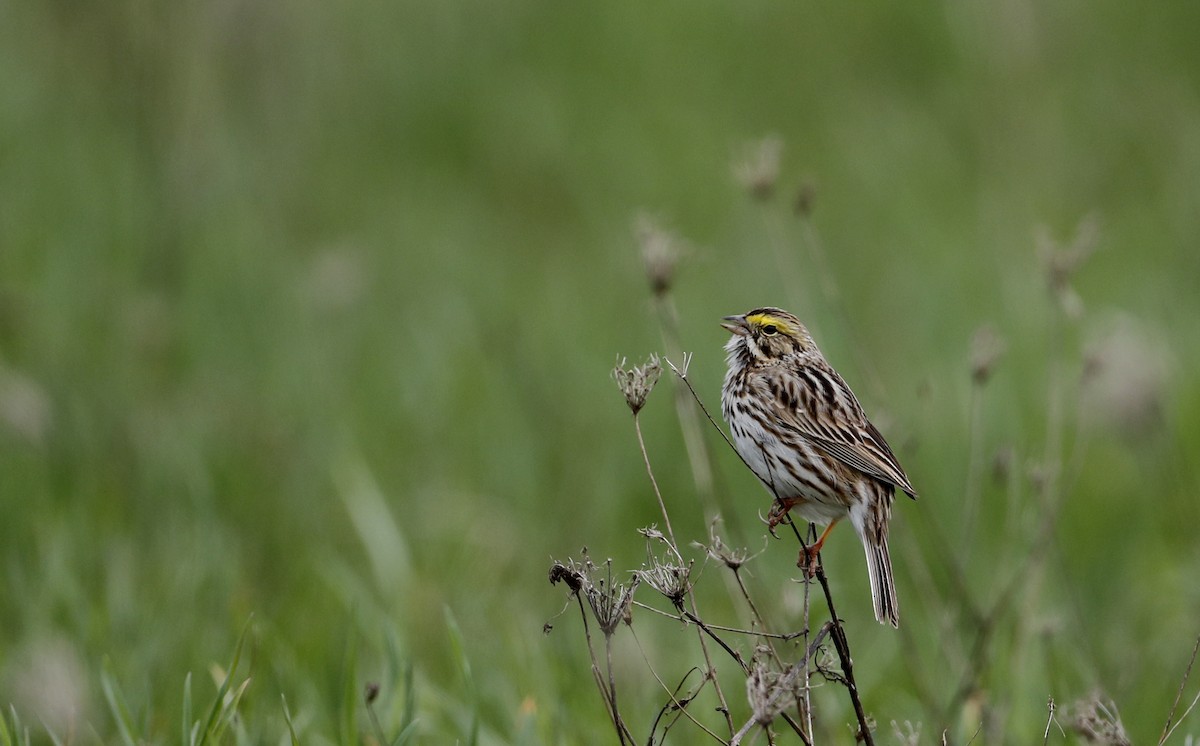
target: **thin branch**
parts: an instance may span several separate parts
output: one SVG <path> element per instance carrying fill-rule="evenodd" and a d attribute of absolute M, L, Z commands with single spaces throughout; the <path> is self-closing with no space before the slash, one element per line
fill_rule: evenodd
<path fill-rule="evenodd" d="M 964 499 L 961 561 L 964 566 L 969 563 L 970 553 L 973 547 L 977 513 L 982 491 L 982 471 L 983 423 L 982 408 L 984 383 L 973 380 L 971 388 L 968 433 L 968 456 L 967 475 Z"/>
<path fill-rule="evenodd" d="M 812 705 L 811 698 L 811 679 L 809 667 L 805 666 L 804 673 L 803 706 L 807 729 L 807 733 L 812 737 L 813 731 Z M 807 632 L 810 628 L 811 592 L 811 584 L 805 576 L 803 595 L 803 617 L 806 646 L 808 642 Z M 816 539 L 814 526 L 810 522 L 810 533 L 812 540 Z M 818 642 L 827 630 L 827 624 L 817 636 Z M 801 543 L 807 554 L 807 546 Z"/>
<path fill-rule="evenodd" d="M 1200 700 L 1200 691 L 1176 723 L 1171 725 L 1188 681 L 1200 647 L 1200 636 L 1198 636 L 1172 706 L 1162 733 L 1158 742 L 1158 746 L 1162 746 L 1182 721 L 1187 716 Z"/>
<path fill-rule="evenodd" d="M 640 426 L 640 419 L 636 413 L 634 419 L 635 430 L 640 450 L 643 457 L 645 467 L 650 480 L 661 511 L 669 540 L 669 547 L 682 564 L 683 560 L 678 550 L 674 533 L 664 501 L 650 462 Z"/>
<path fill-rule="evenodd" d="M 783 641 L 789 641 L 806 635 L 806 631 L 801 631 L 789 633 L 769 633 L 759 630 L 745 629 L 706 623 L 709 628 L 714 630 L 758 637 L 766 637 Z M 640 601 L 633 601 L 634 606 L 659 615 L 684 623 L 691 623 L 685 613 L 677 615 L 657 608 Z"/>
<path fill-rule="evenodd" d="M 574 592 L 582 616 L 587 645 L 592 664 L 592 672 L 600 691 L 607 710 L 617 732 L 620 743 L 624 744 L 627 740 L 632 743 L 633 739 L 616 708 L 615 699 L 607 689 L 593 646 L 586 610 L 584 606 L 582 597 L 579 592 Z"/>
<path fill-rule="evenodd" d="M 820 552 L 817 552 L 815 574 L 823 590 L 830 616 L 834 644 L 842 670 L 845 685 L 849 693 L 858 723 L 859 731 L 856 737 L 868 746 L 873 746 L 874 742 L 861 701 L 853 673 L 853 664 L 848 639 L 835 609 L 831 591 L 824 570 Z M 798 541 L 804 545 L 794 521 L 790 523 Z"/>
<path fill-rule="evenodd" d="M 665 504 L 650 462 L 640 426 L 640 421 L 635 412 L 634 421 L 636 434 L 647 472 L 653 486 L 664 520 L 671 549 L 682 564 L 683 560 L 678 548 Z M 728 704 L 717 676 L 708 647 L 702 634 L 698 634 L 698 639 L 707 668 L 706 677 L 712 681 L 720 705 L 719 709 L 724 715 L 729 733 L 733 736 L 734 726 Z M 698 607 L 694 594 L 688 593 L 688 600 L 696 619 L 699 615 Z"/>
<path fill-rule="evenodd" d="M 706 505 L 717 509 L 713 484 L 713 471 L 707 447 L 694 409 L 682 389 L 676 387 L 674 400 L 685 446 L 696 487 Z M 668 355 L 683 355 L 680 339 L 678 313 L 670 295 L 665 292 L 655 295 L 655 303 L 659 313 L 661 331 Z"/>
<path fill-rule="evenodd" d="M 754 471 L 737 450 L 736 448 L 725 432 L 712 416 L 709 412 L 688 378 L 686 371 L 679 368 L 668 358 L 664 358 L 668 366 L 677 377 L 685 384 L 705 416 L 712 426 L 721 436 L 728 446 L 750 470 Z"/>
<path fill-rule="evenodd" d="M 739 653 L 735 650 L 714 632 L 712 628 L 692 613 L 685 611 L 683 613 L 685 620 L 695 625 L 706 634 L 710 637 L 737 663 L 744 673 L 750 673 L 749 667 Z M 710 671 L 712 670 L 710 661 Z"/>
<path fill-rule="evenodd" d="M 1053 697 L 1050 697 L 1047 704 L 1048 714 L 1043 736 L 1043 746 L 1047 746 L 1048 742 L 1049 731 L 1052 723 L 1054 722 L 1054 718 L 1056 707 Z"/>
<path fill-rule="evenodd" d="M 718 742 L 724 744 L 728 743 L 698 720 L 686 709 L 686 705 L 699 694 L 708 681 L 707 676 L 703 679 L 700 685 L 692 695 L 681 701 L 677 698 L 676 693 L 679 687 L 673 692 L 661 678 L 651 664 L 644 648 L 637 634 L 633 632 L 633 636 L 647 666 L 656 680 L 667 694 L 672 704 L 696 725 Z M 680 688 L 692 670 L 699 670 L 693 667 L 680 683 Z M 652 735 L 656 725 L 651 730 Z"/>

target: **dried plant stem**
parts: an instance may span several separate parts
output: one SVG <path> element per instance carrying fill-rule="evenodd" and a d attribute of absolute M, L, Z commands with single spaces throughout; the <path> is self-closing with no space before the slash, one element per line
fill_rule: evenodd
<path fill-rule="evenodd" d="M 868 746 L 874 746 L 873 738 L 859 694 L 853 672 L 853 663 L 848 639 L 840 619 L 836 613 L 829 585 L 823 569 L 823 564 L 818 552 L 816 574 L 822 588 L 830 613 L 832 628 L 832 637 L 855 713 L 859 728 L 856 738 Z"/>
<path fill-rule="evenodd" d="M 733 453 L 735 453 L 747 468 L 753 470 L 738 451 L 721 426 L 716 422 L 703 403 L 687 375 L 685 362 L 684 369 L 680 369 L 667 357 L 666 362 L 673 372 L 685 385 L 709 422 L 722 438 Z"/>
<path fill-rule="evenodd" d="M 646 469 L 654 490 L 664 521 L 671 550 L 680 562 L 683 562 L 670 521 L 668 512 L 651 465 L 640 426 L 640 421 L 636 413 L 634 417 L 635 431 Z M 706 666 L 705 675 L 713 684 L 720 706 L 720 710 L 725 718 L 729 733 L 733 734 L 733 722 L 729 707 L 718 678 L 703 634 L 698 634 L 698 638 Z M 700 616 L 694 594 L 688 593 L 688 600 L 696 619 Z"/>
<path fill-rule="evenodd" d="M 1177 721 L 1172 723 L 1188 681 L 1200 647 L 1200 636 L 1198 636 L 1177 692 L 1176 696 L 1157 745 L 1161 746 L 1166 742 L 1182 720 L 1190 713 L 1200 699 L 1200 691 Z"/>
<path fill-rule="evenodd" d="M 855 738 L 870 746 L 875 743 L 861 702 L 853 672 L 853 665 L 849 642 L 840 619 L 837 615 L 828 581 L 824 572 L 822 558 L 818 551 L 815 563 L 815 575 L 822 588 L 830 615 L 831 634 L 841 667 L 845 685 L 849 693 L 860 731 Z M 802 548 L 806 546 L 794 522 L 790 522 L 796 537 Z"/>
<path fill-rule="evenodd" d="M 608 681 L 608 689 L 611 706 L 617 722 L 621 721 L 617 699 L 617 692 L 615 680 L 613 673 L 611 636 L 605 635 L 605 644 L 606 666 Z M 622 723 L 622 728 L 619 729 L 619 736 L 624 744 L 625 730 Z"/>
<path fill-rule="evenodd" d="M 589 655 L 591 659 L 593 676 L 602 695 L 608 713 L 616 731 L 621 744 L 634 743 L 632 736 L 620 715 L 616 700 L 615 690 L 607 685 L 596 656 L 591 636 L 587 613 L 580 593 L 576 592 L 575 596 L 581 613 Z M 609 679 L 611 683 L 611 655 L 608 659 Z"/>
<path fill-rule="evenodd" d="M 667 536 L 669 540 L 669 547 L 682 564 L 683 560 L 677 548 L 677 543 L 663 497 L 650 463 L 647 449 L 641 429 L 639 416 L 634 414 L 634 422 L 636 435 L 646 470 L 650 480 L 663 518 Z"/>
<path fill-rule="evenodd" d="M 975 530 L 979 503 L 982 490 L 982 451 L 983 441 L 982 424 L 983 384 L 975 380 L 971 387 L 968 433 L 968 463 L 964 499 L 962 536 L 961 545 L 963 549 L 961 563 L 965 567 L 969 562 Z"/>
<path fill-rule="evenodd" d="M 713 486 L 713 471 L 710 458 L 694 405 L 682 388 L 674 386 L 675 406 L 696 488 L 708 511 L 720 513 Z M 683 355 L 679 332 L 678 312 L 670 295 L 665 291 L 654 296 L 667 356 L 678 357 Z"/>
<path fill-rule="evenodd" d="M 757 633 L 774 661 L 783 670 L 784 664 L 773 643 L 778 636 L 771 634 L 765 619 L 759 611 L 748 591 L 741 575 L 740 566 L 731 568 L 737 585 L 750 610 L 755 623 L 761 631 Z M 803 695 L 797 702 L 797 714 L 807 725 L 807 734 L 799 733 L 807 744 L 812 732 L 808 665 L 805 665 Z M 808 626 L 808 594 L 806 585 L 805 592 L 804 619 L 804 628 L 800 635 L 804 638 L 806 650 L 809 635 Z"/>
<path fill-rule="evenodd" d="M 797 670 L 803 672 L 806 681 L 811 662 L 834 626 L 833 622 L 826 622 L 811 643 L 805 645 L 805 653 L 801 660 L 791 667 L 790 671 L 784 675 L 785 679 L 796 674 Z M 780 717 L 791 726 L 806 746 L 811 746 L 812 741 L 786 713 L 781 713 Z M 733 737 L 730 744 L 737 744 L 753 726 L 757 721 L 752 717 Z M 767 729 L 768 740 L 771 740 L 771 731 Z"/>
<path fill-rule="evenodd" d="M 640 639 L 631 627 L 630 629 L 643 658 L 654 677 L 670 698 L 672 704 L 694 724 L 719 743 L 726 744 L 727 742 L 692 715 L 687 709 L 688 700 L 680 701 L 659 675 L 650 663 Z M 643 604 L 637 603 L 640 607 L 656 611 L 659 611 Z M 674 617 L 668 614 L 674 618 L 678 618 L 682 621 L 682 617 Z"/>
<path fill-rule="evenodd" d="M 768 625 L 750 595 L 741 575 L 740 567 L 733 567 L 731 571 L 735 579 L 738 588 L 750 611 L 755 624 L 760 628 L 761 632 L 755 633 L 760 636 L 769 644 L 770 640 L 776 636 L 770 634 Z M 774 648 L 770 647 L 773 654 Z"/>
<path fill-rule="evenodd" d="M 744 629 L 721 625 L 706 623 L 709 628 L 716 631 L 738 634 L 755 637 L 768 638 L 783 641 L 788 641 L 807 636 L 805 631 L 789 633 L 769 633 L 753 629 Z M 683 614 L 673 614 L 635 600 L 632 605 L 643 610 L 683 623 L 689 623 L 687 617 Z"/>
<path fill-rule="evenodd" d="M 806 664 L 803 675 L 804 679 L 803 694 L 803 713 L 807 732 L 811 738 L 814 732 L 813 727 L 811 697 L 811 678 L 809 668 Z M 811 626 L 810 620 L 811 602 L 811 585 L 806 578 L 803 584 L 803 619 L 806 649 L 809 643 L 808 632 Z M 815 527 L 810 524 L 810 533 L 815 541 Z M 824 627 L 822 632 L 827 631 Z"/>
<path fill-rule="evenodd" d="M 835 644 L 859 725 L 863 742 L 870 746 L 874 743 L 858 693 L 857 686 L 854 680 L 849 644 L 833 605 L 832 596 L 820 562 L 819 553 L 817 560 L 818 574 L 830 613 Z M 694 389 L 686 373 L 686 363 L 683 370 L 674 364 L 668 357 L 665 362 L 687 388 L 705 416 L 729 447 L 749 469 L 749 466 L 722 429 L 713 418 Z M 812 734 L 811 709 L 808 702 L 807 670 L 805 691 L 807 719 L 807 731 L 785 714 L 784 718 L 806 743 L 810 743 L 807 734 Z M 808 627 L 808 590 L 806 586 L 805 597 L 805 626 Z M 803 547 L 804 543 L 794 523 L 789 522 L 792 526 L 798 540 Z M 730 733 L 734 732 L 730 720 Z M 728 719 L 728 709 L 724 711 Z M 740 661 L 740 655 L 736 659 Z"/>
<path fill-rule="evenodd" d="M 1048 742 L 1048 738 L 1051 725 L 1054 721 L 1054 718 L 1056 707 L 1053 697 L 1049 697 L 1047 705 L 1048 713 L 1043 738 L 1043 746 L 1045 746 Z"/>

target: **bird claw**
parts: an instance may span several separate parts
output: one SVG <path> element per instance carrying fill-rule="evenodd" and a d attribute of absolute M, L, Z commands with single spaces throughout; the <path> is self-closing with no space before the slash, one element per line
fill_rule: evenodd
<path fill-rule="evenodd" d="M 780 524 L 788 520 L 788 514 L 793 504 L 777 499 L 772 505 L 772 507 L 768 514 L 767 519 L 768 527 L 772 530 Z"/>
<path fill-rule="evenodd" d="M 770 514 L 765 518 L 761 512 L 758 513 L 759 520 L 766 524 L 768 528 L 768 531 L 773 538 L 777 539 L 781 538 L 776 533 L 777 522 L 772 522 Z"/>
<path fill-rule="evenodd" d="M 797 567 L 801 569 L 805 579 L 810 580 L 816 577 L 819 566 L 819 549 L 815 549 L 809 546 L 802 546 L 799 552 L 797 563 Z"/>

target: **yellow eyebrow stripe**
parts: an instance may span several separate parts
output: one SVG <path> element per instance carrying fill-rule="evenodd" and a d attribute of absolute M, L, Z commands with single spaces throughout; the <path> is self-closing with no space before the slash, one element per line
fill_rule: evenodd
<path fill-rule="evenodd" d="M 760 327 L 770 324 L 774 324 L 781 331 L 787 334 L 795 333 L 791 325 L 777 317 L 767 314 L 756 314 L 745 317 L 749 324 Z"/>

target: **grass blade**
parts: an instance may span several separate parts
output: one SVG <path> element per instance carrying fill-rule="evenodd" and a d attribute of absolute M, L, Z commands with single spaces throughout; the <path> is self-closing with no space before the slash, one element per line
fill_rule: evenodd
<path fill-rule="evenodd" d="M 239 665 L 244 644 L 253 620 L 252 615 L 247 621 L 239 638 L 229 667 L 219 688 L 203 728 L 200 732 L 200 737 L 197 746 L 212 742 L 216 743 L 223 728 L 220 724 L 222 716 L 226 712 L 225 698 L 230 688 L 235 673 Z M 249 682 L 248 678 L 239 689 L 238 698 Z"/>
<path fill-rule="evenodd" d="M 136 746 L 138 739 L 134 736 L 135 730 L 128 707 L 111 670 L 111 661 L 106 657 L 103 661 L 100 676 L 101 688 L 117 727 L 122 742 L 127 746 Z"/>
<path fill-rule="evenodd" d="M 282 703 L 285 721 L 288 729 L 291 746 L 300 746 L 300 742 L 297 736 L 292 716 L 289 709 L 285 695 L 281 694 Z"/>
<path fill-rule="evenodd" d="M 467 742 L 468 746 L 477 746 L 480 726 L 479 715 L 478 698 L 469 660 L 466 654 L 463 635 L 454 615 L 450 608 L 446 605 L 444 612 L 451 644 L 451 650 L 457 664 L 470 700 L 471 712 L 471 721 Z"/>
<path fill-rule="evenodd" d="M 191 673 L 189 672 L 185 677 L 182 711 L 181 728 L 181 742 L 182 746 L 192 746 L 192 715 Z"/>

